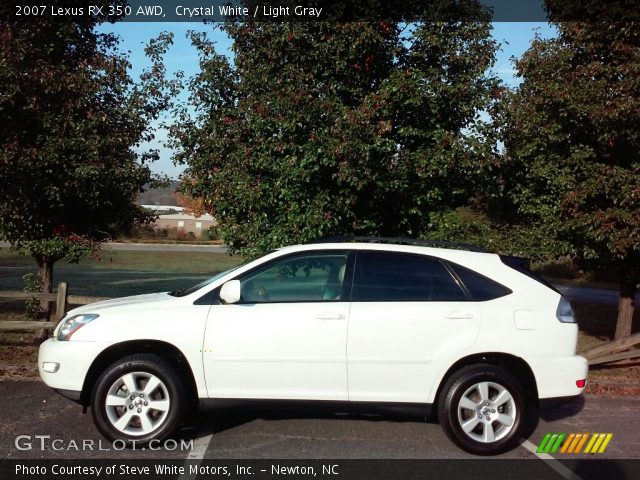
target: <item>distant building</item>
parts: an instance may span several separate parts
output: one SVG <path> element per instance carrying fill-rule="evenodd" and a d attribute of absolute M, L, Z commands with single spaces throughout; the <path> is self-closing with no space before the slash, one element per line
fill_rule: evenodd
<path fill-rule="evenodd" d="M 204 231 L 208 230 L 211 227 L 217 225 L 217 223 L 211 215 L 207 214 L 197 217 L 193 215 L 182 213 L 175 214 L 159 215 L 154 226 L 157 229 L 170 229 L 174 228 L 188 233 L 189 232 L 193 233 L 196 237 L 200 237 Z"/>
<path fill-rule="evenodd" d="M 176 212 L 182 212 L 184 211 L 184 207 L 172 205 L 139 205 L 142 207 L 148 210 L 156 212 L 170 211 L 172 210 Z"/>

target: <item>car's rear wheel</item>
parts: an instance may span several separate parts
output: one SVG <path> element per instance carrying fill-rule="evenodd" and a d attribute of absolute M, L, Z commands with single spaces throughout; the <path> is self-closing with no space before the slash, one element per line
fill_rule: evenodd
<path fill-rule="evenodd" d="M 94 422 L 102 434 L 111 440 L 123 440 L 128 443 L 145 444 L 152 440 L 159 440 L 171 434 L 181 423 L 186 403 L 184 392 L 186 391 L 180 376 L 172 364 L 157 355 L 142 354 L 125 357 L 112 364 L 98 379 L 93 390 L 91 403 Z"/>
<path fill-rule="evenodd" d="M 459 446 L 468 452 L 480 455 L 492 455 L 502 453 L 517 446 L 522 434 L 526 405 L 524 392 L 521 385 L 513 375 L 503 369 L 490 365 L 478 365 L 463 368 L 450 377 L 443 388 L 438 405 L 438 414 L 441 425 L 449 437 Z"/>

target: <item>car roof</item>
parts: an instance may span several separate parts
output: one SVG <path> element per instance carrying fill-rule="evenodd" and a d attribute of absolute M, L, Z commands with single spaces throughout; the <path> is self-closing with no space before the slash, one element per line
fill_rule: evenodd
<path fill-rule="evenodd" d="M 429 255 L 444 258 L 476 258 L 479 256 L 489 256 L 493 257 L 498 255 L 488 252 L 483 252 L 463 250 L 454 248 L 428 247 L 430 246 L 384 243 L 354 242 L 333 242 L 323 243 L 320 242 L 316 243 L 293 245 L 280 248 L 277 252 L 284 253 L 306 251 L 329 250 L 367 250 L 411 253 L 425 255 Z"/>

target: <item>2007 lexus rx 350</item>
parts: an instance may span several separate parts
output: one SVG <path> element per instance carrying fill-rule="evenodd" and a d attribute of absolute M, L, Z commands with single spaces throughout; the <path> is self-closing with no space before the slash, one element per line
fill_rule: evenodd
<path fill-rule="evenodd" d="M 186 412 L 199 402 L 224 399 L 274 399 L 340 401 L 361 405 L 367 402 L 433 406 L 447 435 L 464 450 L 477 454 L 496 454 L 514 447 L 523 434 L 526 413 L 546 400 L 581 395 L 586 384 L 587 360 L 575 354 L 578 328 L 568 300 L 515 262 L 494 254 L 370 239 L 355 239 L 287 247 L 214 277 L 188 290 L 128 297 L 87 305 L 69 312 L 39 351 L 39 373 L 46 384 L 68 397 L 90 407 L 97 427 L 107 438 L 142 443 L 165 437 L 180 426 Z"/>

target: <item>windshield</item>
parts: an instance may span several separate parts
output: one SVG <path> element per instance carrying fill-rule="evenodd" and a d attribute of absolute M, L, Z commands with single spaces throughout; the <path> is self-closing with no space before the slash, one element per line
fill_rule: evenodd
<path fill-rule="evenodd" d="M 219 273 L 191 287 L 186 288 L 182 288 L 169 292 L 169 295 L 176 297 L 180 297 L 188 295 L 206 286 L 239 268 L 247 263 L 245 262 L 232 268 Z"/>

